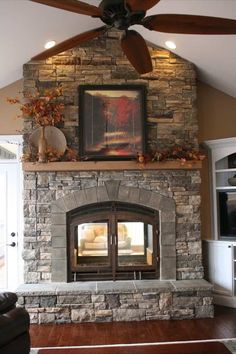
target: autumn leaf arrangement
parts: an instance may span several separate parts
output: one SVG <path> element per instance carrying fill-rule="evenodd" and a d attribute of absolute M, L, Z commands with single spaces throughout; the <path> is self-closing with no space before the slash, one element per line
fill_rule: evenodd
<path fill-rule="evenodd" d="M 194 149 L 190 147 L 184 146 L 180 146 L 176 145 L 174 146 L 164 150 L 158 149 L 148 154 L 137 154 L 137 162 L 140 163 L 144 164 L 147 162 L 155 162 L 174 161 L 179 161 L 181 165 L 183 165 L 187 163 L 191 163 L 197 161 L 202 161 L 204 160 L 206 156 L 204 152 L 203 151 Z"/>
<path fill-rule="evenodd" d="M 28 119 L 33 119 L 36 126 L 57 126 L 64 122 L 64 104 L 60 102 L 58 98 L 62 95 L 62 86 L 57 87 L 52 89 L 48 89 L 41 93 L 38 89 L 34 95 L 30 94 L 26 94 L 23 101 L 18 98 L 7 98 L 7 101 L 11 104 L 19 104 L 22 114 L 17 117 L 22 117 Z"/>
<path fill-rule="evenodd" d="M 62 87 L 60 85 L 50 89 L 46 89 L 41 93 L 38 89 L 34 95 L 30 94 L 26 94 L 23 100 L 16 98 L 7 98 L 7 102 L 11 104 L 16 104 L 20 106 L 21 113 L 17 118 L 23 118 L 27 120 L 29 119 L 32 120 L 34 127 L 44 127 L 49 126 L 62 127 L 64 123 L 64 113 L 65 105 L 61 102 L 60 98 L 62 97 L 63 91 Z M 46 150 L 47 161 L 73 161 L 77 159 L 77 154 L 74 150 L 67 147 L 65 152 L 63 156 L 56 150 L 51 148 L 49 143 Z M 30 148 L 29 151 L 24 153 L 22 157 L 22 161 L 38 161 L 38 152 L 34 149 Z"/>

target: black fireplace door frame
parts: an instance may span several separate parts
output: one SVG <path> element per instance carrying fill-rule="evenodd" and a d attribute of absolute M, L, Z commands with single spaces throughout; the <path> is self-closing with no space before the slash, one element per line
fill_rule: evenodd
<path fill-rule="evenodd" d="M 109 203 L 99 203 L 102 205 L 91 206 L 91 211 L 87 205 L 86 213 L 80 212 L 75 212 L 68 218 L 69 224 L 67 228 L 69 232 L 68 237 L 68 281 L 91 280 L 112 280 L 154 278 L 159 278 L 159 251 L 159 213 L 148 208 L 126 203 Z M 79 248 L 84 240 L 78 239 L 79 232 L 77 228 L 82 227 L 91 226 L 88 224 L 102 226 L 107 229 L 106 241 L 107 247 L 107 254 L 97 256 L 82 255 Z M 144 233 L 144 237 L 143 256 L 123 254 L 126 250 L 121 250 L 118 235 L 118 228 L 126 223 L 143 223 Z M 147 233 L 145 228 L 152 228 L 152 252 L 150 264 L 146 264 L 142 259 L 145 260 L 148 247 L 147 240 Z M 87 254 L 90 254 L 88 249 Z"/>

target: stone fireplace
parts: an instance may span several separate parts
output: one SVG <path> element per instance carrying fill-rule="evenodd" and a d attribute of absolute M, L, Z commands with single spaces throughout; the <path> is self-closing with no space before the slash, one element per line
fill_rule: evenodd
<path fill-rule="evenodd" d="M 59 281 L 78 280 L 83 279 L 82 274 L 77 275 L 76 268 L 79 272 L 80 267 L 76 267 L 77 261 L 69 275 L 68 270 L 70 264 L 71 256 L 74 261 L 74 249 L 73 245 L 70 257 L 67 248 L 68 243 L 66 239 L 68 221 L 67 214 L 76 209 L 78 210 L 82 207 L 93 205 L 95 209 L 101 209 L 102 202 L 122 202 L 128 205 L 130 210 L 136 211 L 135 217 L 139 206 L 144 206 L 146 209 L 140 210 L 140 214 L 147 214 L 147 208 L 153 211 L 153 221 L 149 221 L 150 225 L 153 224 L 156 228 L 150 233 L 154 234 L 153 240 L 145 247 L 150 251 L 149 258 L 152 257 L 153 251 L 159 249 L 158 253 L 154 252 L 155 257 L 146 266 L 146 273 L 143 259 L 137 264 L 137 268 L 128 266 L 125 273 L 128 279 L 145 278 L 145 275 L 149 273 L 153 270 L 153 278 L 164 280 L 167 279 L 172 280 L 176 280 L 176 256 L 175 233 L 175 205 L 174 200 L 166 196 L 145 189 L 125 186 L 120 185 L 120 181 L 106 181 L 103 186 L 89 188 L 75 192 L 63 197 L 52 203 L 52 226 L 51 230 L 52 236 L 52 281 Z M 111 214 L 111 209 L 105 210 L 101 215 L 106 218 Z M 135 252 L 131 250 L 130 256 L 134 257 Z M 96 273 L 94 270 L 93 279 L 96 279 Z M 158 224 L 159 216 L 160 213 L 160 228 Z M 122 258 L 122 248 L 120 251 Z M 128 275 L 128 269 L 130 270 Z"/>
<path fill-rule="evenodd" d="M 208 317 L 213 315 L 211 286 L 203 280 L 200 209 L 200 173 L 197 165 L 188 166 L 175 163 L 171 168 L 166 161 L 156 168 L 157 164 L 139 165 L 134 162 L 109 161 L 110 163 L 90 162 L 89 168 L 85 167 L 88 162 L 80 162 L 77 169 L 73 163 L 51 163 L 44 169 L 42 165 L 25 164 L 24 181 L 24 216 L 25 220 L 24 239 L 25 284 L 18 289 L 19 303 L 27 307 L 31 315 L 32 322 L 66 322 L 127 320 Z M 197 138 L 198 128 L 196 114 L 196 73 L 192 64 L 161 48 L 149 46 L 154 68 L 153 73 L 138 75 L 121 52 L 119 41 L 120 33 L 116 31 L 111 31 L 106 34 L 83 45 L 42 62 L 29 62 L 24 67 L 24 90 L 28 92 L 61 84 L 64 90 L 63 102 L 66 106 L 64 131 L 69 147 L 79 149 L 78 133 L 80 117 L 78 117 L 78 88 L 80 84 L 141 84 L 147 87 L 147 118 L 146 123 L 147 147 L 149 151 L 167 148 L 176 144 L 198 148 Z M 72 225 L 78 230 L 78 224 L 73 223 L 86 208 L 96 207 L 106 206 L 118 208 L 132 206 L 145 214 L 145 210 L 155 215 L 152 223 L 147 221 L 146 231 L 151 224 L 153 232 L 152 243 L 146 243 L 143 247 L 145 256 L 135 269 L 126 267 L 127 281 L 118 281 L 123 268 L 114 262 L 109 281 L 104 281 L 106 277 L 94 279 L 95 273 L 90 278 L 83 277 L 77 255 L 82 254 L 75 231 L 70 232 L 69 222 L 72 217 Z M 119 253 L 119 238 L 117 223 L 110 233 L 112 247 Z M 26 150 L 28 139 L 33 127 L 31 122 L 26 119 L 25 126 L 24 144 Z M 151 280 L 146 280 L 148 271 L 152 272 Z M 119 269 L 115 275 L 114 268 Z"/>

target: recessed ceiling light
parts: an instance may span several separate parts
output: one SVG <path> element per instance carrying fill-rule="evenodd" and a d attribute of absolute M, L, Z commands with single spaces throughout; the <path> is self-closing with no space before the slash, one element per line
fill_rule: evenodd
<path fill-rule="evenodd" d="M 46 42 L 44 46 L 45 49 L 49 49 L 55 46 L 56 42 L 53 40 Z"/>
<path fill-rule="evenodd" d="M 169 49 L 176 49 L 176 44 L 172 41 L 166 41 L 165 44 Z"/>

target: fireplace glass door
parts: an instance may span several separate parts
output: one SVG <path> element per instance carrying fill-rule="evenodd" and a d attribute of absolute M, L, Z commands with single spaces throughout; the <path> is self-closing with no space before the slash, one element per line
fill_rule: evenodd
<path fill-rule="evenodd" d="M 92 266 L 90 265 L 99 266 L 109 266 L 109 249 L 108 251 L 109 236 L 108 231 L 109 227 L 107 221 L 99 221 L 97 222 L 93 221 L 79 224 L 77 230 L 77 236 L 78 240 L 77 249 L 77 262 L 82 266 Z"/>
<path fill-rule="evenodd" d="M 70 281 L 84 280 L 115 279 L 130 279 L 157 278 L 159 274 L 158 257 L 158 217 L 157 213 L 146 208 L 124 203 L 105 203 L 94 206 L 90 206 L 85 209 L 80 209 L 69 217 L 70 229 L 70 234 L 68 239 L 70 240 L 70 273 Z"/>

